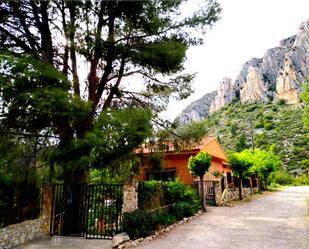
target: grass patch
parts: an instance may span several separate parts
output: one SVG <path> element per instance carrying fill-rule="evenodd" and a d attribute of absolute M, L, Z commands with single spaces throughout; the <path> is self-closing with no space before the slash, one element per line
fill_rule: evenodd
<path fill-rule="evenodd" d="M 269 187 L 268 185 L 267 191 L 272 192 L 280 191 L 284 189 L 286 186 L 281 185 L 276 183 L 271 183 Z"/>

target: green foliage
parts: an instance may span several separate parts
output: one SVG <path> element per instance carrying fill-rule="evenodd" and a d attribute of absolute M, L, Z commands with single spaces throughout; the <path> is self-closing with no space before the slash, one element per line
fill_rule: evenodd
<path fill-rule="evenodd" d="M 223 173 L 219 171 L 215 171 L 211 172 L 212 175 L 216 177 L 220 177 L 223 176 Z"/>
<path fill-rule="evenodd" d="M 304 109 L 303 119 L 304 123 L 304 127 L 309 130 L 309 76 L 307 79 L 307 82 L 303 84 L 303 90 L 301 94 L 301 99 L 304 103 L 305 106 Z"/>
<path fill-rule="evenodd" d="M 265 122 L 264 125 L 265 129 L 268 130 L 272 130 L 273 128 L 273 124 L 268 122 Z"/>
<path fill-rule="evenodd" d="M 109 110 L 101 113 L 97 121 L 93 130 L 87 133 L 84 142 L 91 148 L 90 153 L 90 164 L 93 168 L 102 167 L 111 163 L 116 158 L 127 154 L 139 145 L 146 137 L 151 135 L 152 127 L 150 122 L 152 116 L 150 111 L 136 108 L 130 108 L 132 109 L 120 110 Z"/>
<path fill-rule="evenodd" d="M 232 170 L 235 175 L 241 177 L 245 176 L 248 172 L 250 168 L 253 164 L 253 160 L 251 152 L 248 150 L 244 150 L 241 152 L 237 152 L 232 154 L 229 158 L 230 166 Z"/>
<path fill-rule="evenodd" d="M 283 99 L 279 99 L 276 104 L 279 105 L 285 105 L 286 103 L 287 102 Z"/>
<path fill-rule="evenodd" d="M 124 213 L 123 218 L 123 230 L 127 232 L 130 238 L 132 239 L 149 236 L 149 235 L 154 234 L 153 233 L 156 228 L 158 224 L 155 223 L 158 221 L 153 211 L 142 210 L 138 209 L 130 213 Z"/>
<path fill-rule="evenodd" d="M 284 171 L 276 171 L 272 173 L 271 173 L 269 177 L 269 181 L 276 184 L 283 185 L 289 185 L 293 183 L 293 177 L 291 175 Z"/>
<path fill-rule="evenodd" d="M 293 179 L 293 181 L 292 185 L 296 186 L 309 185 L 309 176 L 304 174 L 304 175 L 301 176 Z"/>
<path fill-rule="evenodd" d="M 238 138 L 236 142 L 236 152 L 240 152 L 244 150 L 249 148 L 249 145 L 247 143 L 247 139 L 245 135 L 245 134 L 242 133 Z"/>
<path fill-rule="evenodd" d="M 208 153 L 204 152 L 201 152 L 196 155 L 197 156 L 192 156 L 189 158 L 188 165 L 189 170 L 191 175 L 194 176 L 203 176 L 208 170 L 210 166 L 212 158 L 211 157 Z"/>
<path fill-rule="evenodd" d="M 163 225 L 167 226 L 165 225 L 170 225 L 176 222 L 176 215 L 173 213 L 160 212 L 156 212 L 156 217 L 155 215 L 156 223 L 158 224 Z"/>
<path fill-rule="evenodd" d="M 173 181 L 167 182 L 167 193 L 168 203 L 186 202 L 190 203 L 191 206 L 199 205 L 200 201 L 199 195 L 197 194 L 196 190 L 195 190 L 188 186 L 184 184 L 178 179 L 175 180 L 177 181 Z"/>
<path fill-rule="evenodd" d="M 150 119 L 154 117 L 150 115 L 150 111 L 157 114 L 165 108 L 171 96 L 178 98 L 186 98 L 192 93 L 191 84 L 195 74 L 183 73 L 183 65 L 187 49 L 191 46 L 201 44 L 203 40 L 202 32 L 218 20 L 221 9 L 217 1 L 205 0 L 193 13 L 181 18 L 179 14 L 186 1 L 79 1 L 77 5 L 67 1 L 61 3 L 41 1 L 8 1 L 1 4 L 1 15 L 0 70 L 0 110 L 1 114 L 0 133 L 8 132 L 24 137 L 42 137 L 51 143 L 42 148 L 45 160 L 42 164 L 48 163 L 51 170 L 60 168 L 68 178 L 63 180 L 70 182 L 84 181 L 89 168 L 107 168 L 102 174 L 106 176 L 125 174 L 133 167 L 132 162 L 124 163 L 129 151 L 143 141 L 150 133 Z M 134 91 L 123 83 L 123 78 L 136 75 L 142 77 L 143 86 Z M 138 112 L 137 108 L 147 109 L 143 112 Z M 56 23 L 52 20 L 63 20 Z"/>
<path fill-rule="evenodd" d="M 155 209 L 167 205 L 174 203 L 181 202 L 187 202 L 191 204 L 191 206 L 199 206 L 200 200 L 199 196 L 195 190 L 188 186 L 183 184 L 177 179 L 174 181 L 165 182 L 152 180 L 153 181 L 144 181 L 139 183 L 138 192 L 138 205 L 140 209 Z"/>
<path fill-rule="evenodd" d="M 138 203 L 139 209 L 131 213 L 124 213 L 123 228 L 129 235 L 131 239 L 150 235 L 160 225 L 169 225 L 182 218 L 191 216 L 200 209 L 200 199 L 196 191 L 190 187 L 185 185 L 178 180 L 167 182 L 155 181 L 145 181 L 139 183 L 138 194 Z"/>
<path fill-rule="evenodd" d="M 257 148 L 268 151 L 274 143 L 277 148 L 276 153 L 280 158 L 282 162 L 282 167 L 288 171 L 299 169 L 305 170 L 309 165 L 306 160 L 309 158 L 309 153 L 308 132 L 303 124 L 304 110 L 302 106 L 288 105 L 279 105 L 271 103 L 266 103 L 261 102 L 257 103 L 233 103 L 224 107 L 211 115 L 200 122 L 208 131 L 202 137 L 208 134 L 213 134 L 220 138 L 220 142 L 224 149 L 230 154 L 236 151 L 238 152 L 252 147 L 251 139 L 249 139 L 251 131 L 250 118 L 251 114 L 254 128 L 253 133 L 254 141 Z M 233 136 L 228 128 L 227 124 L 231 125 L 232 123 L 236 123 L 238 127 Z M 267 129 L 264 126 L 265 122 L 271 124 Z"/>
<path fill-rule="evenodd" d="M 0 229 L 5 226 L 9 224 L 9 213 L 11 208 L 12 208 L 14 193 L 14 183 L 12 179 L 11 175 L 6 174 L 2 171 L 0 169 Z"/>
<path fill-rule="evenodd" d="M 249 171 L 252 173 L 257 173 L 261 180 L 264 181 L 265 186 L 267 186 L 267 178 L 272 171 L 279 170 L 281 167 L 281 162 L 280 158 L 271 151 L 268 151 L 257 149 L 252 154 L 252 162 L 253 164 Z"/>
<path fill-rule="evenodd" d="M 179 202 L 172 204 L 172 205 L 170 209 L 170 213 L 174 215 L 178 221 L 185 217 L 190 217 L 196 213 L 198 211 L 199 207 L 196 205 L 192 205 L 191 203 L 187 202 Z"/>
<path fill-rule="evenodd" d="M 138 205 L 139 209 L 153 209 L 158 208 L 167 204 L 166 194 L 166 184 L 160 181 L 156 181 L 154 180 L 152 181 L 147 181 L 139 182 L 138 191 Z"/>

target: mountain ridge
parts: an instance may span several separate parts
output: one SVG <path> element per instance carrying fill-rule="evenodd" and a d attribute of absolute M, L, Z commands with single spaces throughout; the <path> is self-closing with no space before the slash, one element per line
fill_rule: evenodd
<path fill-rule="evenodd" d="M 182 124 L 203 119 L 211 113 L 218 111 L 221 108 L 233 102 L 255 102 L 259 101 L 266 102 L 273 102 L 282 99 L 289 104 L 298 104 L 300 101 L 299 95 L 302 89 L 301 85 L 309 74 L 309 19 L 300 25 L 297 35 L 292 36 L 281 40 L 278 47 L 268 49 L 262 58 L 254 58 L 244 63 L 239 73 L 234 82 L 229 77 L 225 77 L 221 80 L 217 91 L 206 94 L 200 99 L 196 100 L 186 107 L 176 119 Z"/>

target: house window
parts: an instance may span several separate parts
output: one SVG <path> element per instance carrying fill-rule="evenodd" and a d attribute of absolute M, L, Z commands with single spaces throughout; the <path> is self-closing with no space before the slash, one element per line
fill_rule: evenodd
<path fill-rule="evenodd" d="M 176 170 L 174 167 L 173 169 L 169 169 L 159 170 L 150 171 L 146 172 L 146 180 L 157 180 L 166 181 L 175 180 L 176 176 Z"/>

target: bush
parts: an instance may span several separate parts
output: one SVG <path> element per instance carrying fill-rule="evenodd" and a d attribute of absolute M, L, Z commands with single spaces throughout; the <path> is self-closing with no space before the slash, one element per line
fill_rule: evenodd
<path fill-rule="evenodd" d="M 161 212 L 157 212 L 155 216 L 155 223 L 159 225 L 168 225 L 172 224 L 176 222 L 176 216 L 174 214 Z"/>
<path fill-rule="evenodd" d="M 139 183 L 138 190 L 138 205 L 139 209 L 155 209 L 160 207 L 166 205 L 166 200 L 167 198 L 165 197 L 166 189 L 164 182 L 152 180 L 154 181 L 144 181 Z"/>
<path fill-rule="evenodd" d="M 297 178 L 294 178 L 294 180 L 292 184 L 296 186 L 307 185 L 309 185 L 309 176 L 307 175 L 303 175 Z"/>
<path fill-rule="evenodd" d="M 273 182 L 269 185 L 269 189 L 274 189 L 274 190 L 282 188 L 282 185 L 281 185 L 277 183 L 273 183 Z"/>
<path fill-rule="evenodd" d="M 268 130 L 272 130 L 273 128 L 273 124 L 268 122 L 265 122 L 264 125 L 265 129 Z"/>
<path fill-rule="evenodd" d="M 156 219 L 156 214 L 153 212 L 145 210 L 139 210 L 139 209 L 129 213 L 124 213 L 123 218 L 123 230 L 128 233 L 129 237 L 132 239 L 149 236 L 150 235 L 154 233 L 152 232 L 156 229 L 157 225 L 158 219 Z"/>
<path fill-rule="evenodd" d="M 168 203 L 187 202 L 194 204 L 196 201 L 200 201 L 200 198 L 196 190 L 186 185 L 185 185 L 178 180 L 174 181 L 167 182 L 167 193 Z"/>
<path fill-rule="evenodd" d="M 160 225 L 169 225 L 174 223 L 184 217 L 189 217 L 193 215 L 201 208 L 201 203 L 200 198 L 196 190 L 182 183 L 178 180 L 167 182 L 157 181 L 145 181 L 139 183 L 138 194 L 138 203 L 139 209 L 131 213 L 125 213 L 123 219 L 123 230 L 127 232 L 131 239 L 148 236 L 152 234 L 155 229 Z"/>
<path fill-rule="evenodd" d="M 268 179 L 269 179 L 269 182 L 274 183 L 276 183 L 282 185 L 288 185 L 293 183 L 293 177 L 288 173 L 284 171 L 276 171 L 272 173 L 271 173 Z"/>
<path fill-rule="evenodd" d="M 189 217 L 193 215 L 198 211 L 199 207 L 200 206 L 194 205 L 190 204 L 192 203 L 184 202 L 177 202 L 179 203 L 175 203 L 171 206 L 170 211 L 171 214 L 175 215 L 176 219 L 179 220 L 183 219 L 185 217 Z"/>
<path fill-rule="evenodd" d="M 282 99 L 280 99 L 275 103 L 278 105 L 285 105 L 286 104 L 286 100 Z"/>

